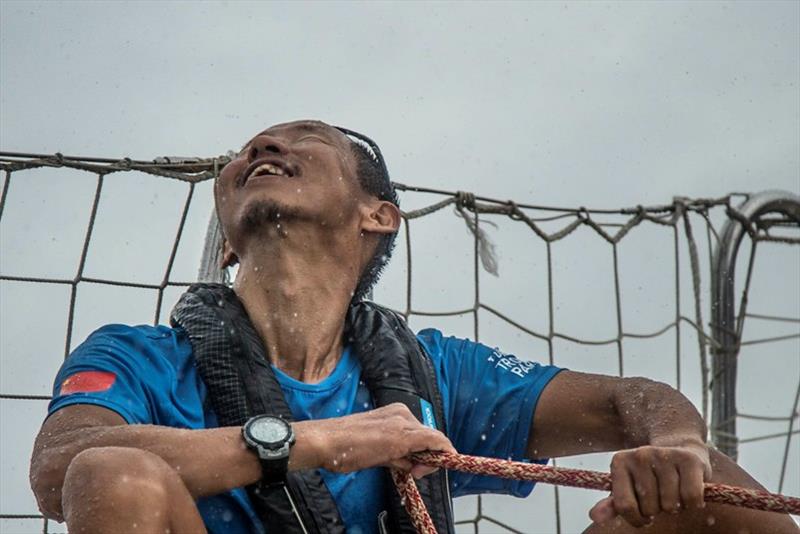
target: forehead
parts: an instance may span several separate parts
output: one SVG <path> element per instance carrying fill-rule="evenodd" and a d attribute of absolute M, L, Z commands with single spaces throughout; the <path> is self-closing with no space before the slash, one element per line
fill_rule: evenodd
<path fill-rule="evenodd" d="M 349 139 L 339 130 L 323 122 L 314 120 L 302 120 L 274 125 L 255 135 L 254 137 L 261 135 L 271 135 L 290 138 L 297 137 L 304 134 L 314 134 L 326 139 L 333 141 L 343 147 L 349 146 Z"/>

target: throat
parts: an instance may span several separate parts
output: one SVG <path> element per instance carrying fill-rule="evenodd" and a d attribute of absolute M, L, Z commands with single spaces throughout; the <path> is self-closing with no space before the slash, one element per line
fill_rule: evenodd
<path fill-rule="evenodd" d="M 341 347 L 337 351 L 332 353 L 321 359 L 317 358 L 309 358 L 299 362 L 293 359 L 287 358 L 282 358 L 276 355 L 270 358 L 273 365 L 282 372 L 293 379 L 308 384 L 317 384 L 323 381 L 327 378 L 332 375 L 342 357 L 343 353 Z"/>
<path fill-rule="evenodd" d="M 240 258 L 240 267 L 234 286 L 234 290 L 245 308 L 264 346 L 269 362 L 293 379 L 308 383 L 318 383 L 331 374 L 342 355 L 345 322 L 358 274 L 356 267 L 334 256 L 293 247 L 284 242 L 282 247 L 251 250 Z"/>

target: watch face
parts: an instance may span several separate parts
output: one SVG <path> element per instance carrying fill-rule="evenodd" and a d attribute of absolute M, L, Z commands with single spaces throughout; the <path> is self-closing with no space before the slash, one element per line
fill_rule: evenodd
<path fill-rule="evenodd" d="M 288 424 L 279 419 L 270 417 L 256 420 L 250 425 L 249 432 L 250 436 L 255 440 L 264 443 L 274 444 L 282 442 L 286 440 L 289 434 Z"/>

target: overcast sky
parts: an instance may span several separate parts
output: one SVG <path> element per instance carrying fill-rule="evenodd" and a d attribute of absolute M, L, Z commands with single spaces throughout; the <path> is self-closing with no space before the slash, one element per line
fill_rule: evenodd
<path fill-rule="evenodd" d="M 668 203 L 674 196 L 715 197 L 731 192 L 778 188 L 800 194 L 800 2 L 499 3 L 463 4 L 172 2 L 4 2 L 0 3 L 0 150 L 146 159 L 168 155 L 211 156 L 225 153 L 270 124 L 310 117 L 362 131 L 380 143 L 395 181 L 545 205 L 613 208 Z M 14 174 L 0 230 L 0 270 L 4 274 L 73 277 L 95 182 L 83 172 L 47 169 Z M 127 172 L 107 179 L 87 265 L 87 276 L 160 282 L 186 190 L 184 184 Z M 62 355 L 68 291 L 60 287 L 4 282 L 0 286 L 0 391 L 48 394 Z M 610 247 L 585 229 L 554 247 L 557 331 L 598 340 L 616 335 Z M 415 308 L 442 311 L 472 305 L 472 243 L 462 221 L 448 209 L 412 224 Z M 518 223 L 496 218 L 498 228 L 486 228 L 498 246 L 500 279 L 481 273 L 482 299 L 535 330 L 547 332 L 545 247 Z M 672 231 L 652 228 L 633 232 L 620 247 L 625 328 L 635 332 L 654 331 L 674 318 Z M 25 482 L 30 443 L 44 413 L 44 403 L 0 401 L 0 513 L 34 513 L 36 508 Z M 740 410 L 787 416 L 800 375 L 800 342 L 789 341 L 743 358 Z M 800 317 L 800 250 L 766 245 L 758 255 L 751 310 Z M 152 323 L 154 293 L 81 284 L 78 294 L 74 344 L 105 322 Z M 527 502 L 491 497 L 483 510 L 530 532 L 554 531 L 553 491 L 541 486 Z M 675 383 L 675 339 L 673 331 L 651 342 L 626 342 L 626 372 Z M 199 186 L 173 279 L 193 279 L 211 202 L 209 183 Z M 547 346 L 483 314 L 480 340 L 528 359 L 547 361 Z M 579 370 L 616 373 L 616 352 L 612 346 L 591 350 L 557 342 L 555 363 Z M 743 449 L 741 462 L 776 490 L 783 440 L 771 440 Z M 405 251 L 401 248 L 375 296 L 381 302 L 404 308 Z M 599 494 L 576 490 L 562 493 L 565 533 L 585 526 L 586 509 Z M 700 402 L 696 339 L 685 331 L 682 346 L 682 384 L 694 402 Z M 456 335 L 473 337 L 472 318 L 411 321 L 415 328 L 432 325 Z M 686 247 L 681 244 L 682 313 L 694 318 Z M 800 446 L 795 438 L 785 492 L 800 495 Z M 784 431 L 786 426 L 741 422 L 742 436 Z M 567 465 L 606 470 L 608 456 L 568 460 Z M 0 523 L 1 532 L 33 532 L 41 527 L 29 521 Z M 403 195 L 404 208 L 422 206 L 440 199 L 429 195 Z M 796 331 L 754 324 L 745 331 L 754 337 Z M 704 320 L 709 321 L 707 263 L 703 269 Z M 472 513 L 474 498 L 458 503 L 463 518 Z M 168 293 L 167 309 L 179 294 Z"/>

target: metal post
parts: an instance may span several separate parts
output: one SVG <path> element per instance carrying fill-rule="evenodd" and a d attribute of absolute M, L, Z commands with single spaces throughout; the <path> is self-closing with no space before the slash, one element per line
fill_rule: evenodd
<path fill-rule="evenodd" d="M 734 278 L 738 249 L 743 237 L 759 218 L 768 213 L 777 213 L 788 217 L 800 224 L 800 196 L 786 191 L 768 190 L 751 196 L 737 208 L 733 216 L 726 221 L 712 258 L 711 296 L 711 332 L 716 344 L 712 349 L 712 413 L 711 436 L 718 449 L 736 461 L 738 453 L 738 439 L 736 433 L 736 393 L 737 361 L 740 340 L 737 325 Z M 742 315 L 746 310 L 738 310 Z"/>

